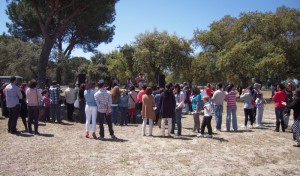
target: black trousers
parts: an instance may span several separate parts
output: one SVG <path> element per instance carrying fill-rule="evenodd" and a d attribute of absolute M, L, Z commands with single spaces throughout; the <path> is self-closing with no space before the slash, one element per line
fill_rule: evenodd
<path fill-rule="evenodd" d="M 66 103 L 67 109 L 67 117 L 69 121 L 72 121 L 73 119 L 74 108 L 74 104 L 72 104 Z"/>
<path fill-rule="evenodd" d="M 15 107 L 9 108 L 8 107 L 9 114 L 8 127 L 8 131 L 12 133 L 13 133 L 17 132 L 16 125 L 17 127 L 17 122 L 19 115 L 20 110 L 20 106 L 18 103 Z"/>
<path fill-rule="evenodd" d="M 244 125 L 247 126 L 248 120 L 249 119 L 250 120 L 250 124 L 253 125 L 254 120 L 253 115 L 253 109 L 244 109 L 244 113 L 245 117 Z"/>
<path fill-rule="evenodd" d="M 104 137 L 104 117 L 106 121 L 109 129 L 109 132 L 111 136 L 114 135 L 113 126 L 112 128 L 112 123 L 111 114 L 107 115 L 105 114 L 107 113 L 102 113 L 98 112 L 99 122 L 100 133 L 100 137 Z"/>
<path fill-rule="evenodd" d="M 38 124 L 39 110 L 39 106 L 28 106 L 28 128 L 29 132 L 32 132 L 32 123 L 34 123 L 34 131 L 37 132 L 38 132 Z"/>
<path fill-rule="evenodd" d="M 201 134 L 204 134 L 205 127 L 207 126 L 209 136 L 210 135 L 212 135 L 212 129 L 211 124 L 212 116 L 204 116 L 203 120 L 202 121 L 201 130 Z"/>

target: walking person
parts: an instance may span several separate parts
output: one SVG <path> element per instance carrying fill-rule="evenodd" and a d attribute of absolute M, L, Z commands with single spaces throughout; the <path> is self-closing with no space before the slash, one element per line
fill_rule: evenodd
<path fill-rule="evenodd" d="M 222 119 L 223 107 L 223 103 L 225 99 L 225 93 L 222 89 L 222 86 L 224 86 L 220 83 L 217 84 L 217 89 L 214 93 L 212 99 L 212 100 L 214 103 L 214 111 L 215 115 L 216 127 L 215 131 L 221 131 Z"/>
<path fill-rule="evenodd" d="M 142 136 L 146 136 L 146 129 L 147 121 L 149 121 L 149 136 L 154 136 L 152 135 L 153 127 L 153 122 L 155 119 L 155 112 L 153 108 L 155 107 L 155 100 L 152 94 L 152 89 L 151 87 L 147 87 L 145 93 L 142 97 L 142 104 L 143 102 L 142 109 L 142 117 L 143 121 L 142 128 Z"/>
<path fill-rule="evenodd" d="M 98 138 L 99 140 L 103 140 L 104 138 L 104 117 L 106 121 L 109 129 L 109 131 L 111 138 L 115 139 L 117 137 L 115 137 L 111 119 L 111 111 L 112 97 L 110 93 L 105 89 L 104 84 L 105 83 L 99 83 L 98 85 L 99 89 L 95 94 L 94 96 L 97 106 L 98 115 L 99 119 L 100 136 Z"/>
<path fill-rule="evenodd" d="M 27 88 L 27 83 L 24 83 L 20 86 L 20 90 L 22 94 L 23 98 L 19 100 L 20 102 L 21 107 L 20 110 L 20 116 L 22 119 L 23 124 L 25 128 L 25 131 L 29 131 L 28 130 L 26 119 L 28 116 L 28 110 L 26 100 L 26 93 L 25 89 Z"/>
<path fill-rule="evenodd" d="M 60 89 L 56 81 L 53 81 L 52 84 L 49 89 L 50 101 L 50 116 L 53 123 L 57 120 L 58 123 L 60 123 L 62 122 L 60 114 L 61 108 L 60 102 L 61 98 L 60 93 Z"/>
<path fill-rule="evenodd" d="M 167 84 L 164 91 L 161 95 L 160 97 L 160 101 L 159 105 L 160 113 L 162 120 L 161 128 L 162 130 L 162 135 L 164 138 L 165 134 L 165 126 L 167 120 L 168 122 L 168 138 L 171 134 L 172 124 L 172 118 L 174 118 L 175 114 L 175 110 L 176 104 L 175 97 L 172 91 L 171 90 L 171 83 Z"/>
<path fill-rule="evenodd" d="M 89 134 L 90 122 L 92 118 L 92 131 L 93 131 L 92 135 L 94 139 L 97 139 L 96 132 L 96 128 L 97 110 L 97 105 L 94 97 L 96 92 L 95 87 L 95 83 L 93 82 L 89 82 L 91 83 L 88 83 L 85 91 L 84 92 L 84 96 L 86 104 L 85 110 L 86 118 L 86 138 L 89 138 Z"/>
<path fill-rule="evenodd" d="M 4 92 L 6 99 L 6 103 L 8 110 L 9 114 L 8 127 L 8 132 L 10 132 L 12 134 L 17 134 L 20 132 L 18 132 L 16 127 L 19 114 L 20 110 L 20 106 L 19 99 L 22 99 L 23 97 L 19 87 L 17 86 L 16 85 L 17 81 L 15 76 L 14 76 L 10 78 L 10 84 L 8 84 L 5 88 Z"/>
<path fill-rule="evenodd" d="M 172 122 L 172 127 L 171 134 L 174 134 L 175 128 L 175 122 L 177 125 L 177 129 L 178 127 L 177 133 L 176 135 L 180 136 L 182 131 L 182 125 L 181 121 L 182 117 L 182 110 L 184 103 L 185 97 L 184 92 L 180 90 L 180 86 L 181 85 L 177 84 L 174 86 L 174 90 L 175 94 L 174 94 L 176 102 L 175 114 L 175 118 Z"/>
<path fill-rule="evenodd" d="M 35 80 L 31 80 L 28 85 L 29 87 L 26 91 L 26 99 L 28 110 L 28 117 L 29 115 L 28 124 L 28 129 L 29 133 L 33 133 L 32 128 L 32 124 L 34 120 L 34 133 L 38 135 L 39 134 L 40 134 L 38 130 L 38 124 L 39 110 L 40 104 L 42 97 L 40 90 L 36 89 L 37 83 Z"/>
<path fill-rule="evenodd" d="M 203 101 L 201 97 L 200 90 L 196 87 L 195 86 L 192 90 L 193 97 L 192 98 L 192 108 L 193 112 L 192 113 L 194 121 L 194 125 L 193 132 L 197 132 L 196 131 L 199 133 L 200 133 L 200 112 L 203 108 Z"/>
<path fill-rule="evenodd" d="M 244 102 L 244 117 L 245 115 L 244 125 L 240 127 L 245 128 L 247 128 L 247 124 L 249 119 L 250 121 L 250 128 L 253 128 L 253 121 L 254 123 L 253 114 L 253 109 L 252 100 L 252 96 L 251 91 L 254 89 L 250 86 L 248 87 L 246 88 L 248 89 L 244 89 L 243 88 L 242 93 L 240 97 Z"/>
<path fill-rule="evenodd" d="M 228 86 L 227 92 L 225 98 L 226 103 L 227 101 L 227 110 L 226 123 L 226 127 L 225 131 L 228 132 L 230 131 L 231 122 L 233 127 L 233 128 L 236 133 L 238 131 L 237 122 L 237 118 L 236 113 L 237 109 L 236 100 L 236 96 L 237 92 L 236 92 L 233 84 L 232 84 Z"/>
<path fill-rule="evenodd" d="M 284 103 L 288 109 L 293 109 L 294 123 L 292 126 L 293 136 L 293 137 L 296 142 L 296 144 L 292 146 L 296 147 L 300 147 L 300 90 L 299 88 L 294 91 L 293 92 L 293 100 L 288 106 L 287 103 Z"/>
<path fill-rule="evenodd" d="M 73 119 L 74 107 L 74 103 L 77 97 L 76 94 L 76 90 L 74 88 L 73 84 L 69 84 L 69 86 L 65 91 L 65 102 L 67 109 L 67 117 L 69 121 L 74 121 Z"/>
<path fill-rule="evenodd" d="M 210 101 L 209 103 L 210 98 L 209 96 L 205 96 L 203 97 L 204 105 L 204 116 L 202 122 L 200 135 L 199 133 L 198 137 L 204 137 L 204 131 L 206 126 L 208 130 L 208 135 L 205 137 L 210 138 L 214 137 L 212 135 L 211 119 L 212 121 L 212 107 Z"/>
<path fill-rule="evenodd" d="M 285 105 L 281 102 L 284 102 L 286 99 L 286 93 L 284 92 L 285 86 L 283 84 L 279 84 L 278 86 L 277 84 L 277 91 L 273 97 L 272 98 L 275 102 L 275 108 L 276 122 L 276 126 L 275 131 L 278 132 L 279 132 L 280 124 L 281 126 L 282 132 L 285 132 L 285 126 L 283 116 L 284 111 L 285 107 Z"/>
<path fill-rule="evenodd" d="M 261 92 L 257 94 L 257 98 L 255 102 L 257 108 L 256 115 L 256 128 L 261 128 L 262 126 L 262 121 L 264 109 L 264 105 L 268 103 L 266 101 L 263 97 L 263 95 Z"/>

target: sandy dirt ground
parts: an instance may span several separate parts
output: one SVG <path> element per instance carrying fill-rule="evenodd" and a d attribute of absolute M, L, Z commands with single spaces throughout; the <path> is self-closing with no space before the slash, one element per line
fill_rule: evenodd
<path fill-rule="evenodd" d="M 85 139 L 85 125 L 63 120 L 64 124 L 40 123 L 39 131 L 41 135 L 33 135 L 25 132 L 20 118 L 17 127 L 22 133 L 18 135 L 12 135 L 7 132 L 7 119 L 0 118 L 0 175 L 96 175 L 300 175 L 300 148 L 293 147 L 292 134 L 290 128 L 285 132 L 274 132 L 275 124 L 274 103 L 266 105 L 263 121 L 265 126 L 261 129 L 241 129 L 244 119 L 242 103 L 238 103 L 238 132 L 214 132 L 213 139 L 195 137 L 197 133 L 192 132 L 193 120 L 192 115 L 184 115 L 182 120 L 183 126 L 183 135 L 179 137 L 175 136 L 168 138 L 161 137 L 161 130 L 158 126 L 154 127 L 154 137 L 141 136 L 141 125 L 114 126 L 115 134 L 118 139 L 114 140 L 109 137 L 107 126 L 105 126 L 105 140 Z M 225 111 L 223 115 L 223 121 L 222 128 L 225 128 Z M 213 117 L 212 125 L 214 130 L 215 122 Z M 99 133 L 99 128 L 97 124 L 97 133 Z M 291 117 L 290 124 L 294 123 Z"/>

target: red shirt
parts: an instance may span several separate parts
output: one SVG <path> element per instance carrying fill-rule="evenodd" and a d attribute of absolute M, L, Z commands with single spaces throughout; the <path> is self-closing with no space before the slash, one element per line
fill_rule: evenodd
<path fill-rule="evenodd" d="M 206 88 L 206 92 L 209 97 L 213 96 L 212 95 L 212 89 L 210 88 Z M 203 98 L 203 97 L 202 96 L 202 98 Z"/>
<path fill-rule="evenodd" d="M 140 102 L 142 102 L 142 96 L 146 93 L 144 89 L 143 89 L 138 93 L 137 98 L 138 102 L 142 103 Z"/>
<path fill-rule="evenodd" d="M 286 107 L 281 103 L 284 102 L 286 98 L 286 94 L 282 91 L 280 90 L 279 92 L 278 90 L 272 98 L 275 102 L 275 108 L 281 108 Z"/>

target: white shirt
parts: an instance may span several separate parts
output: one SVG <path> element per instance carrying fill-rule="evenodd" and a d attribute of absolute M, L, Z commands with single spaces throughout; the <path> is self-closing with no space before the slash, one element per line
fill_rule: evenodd
<path fill-rule="evenodd" d="M 204 105 L 204 116 L 212 116 L 211 109 L 211 104 L 208 102 L 207 101 Z M 209 111 L 206 110 L 208 109 Z M 207 108 L 205 108 L 206 106 Z"/>
<path fill-rule="evenodd" d="M 207 94 L 205 90 L 203 89 L 202 88 L 200 95 L 201 95 L 201 99 L 202 98 L 205 96 L 207 96 Z"/>
<path fill-rule="evenodd" d="M 67 88 L 65 91 L 65 93 L 66 103 L 71 104 L 73 104 L 75 101 L 77 96 L 76 95 L 76 90 L 73 88 Z"/>

